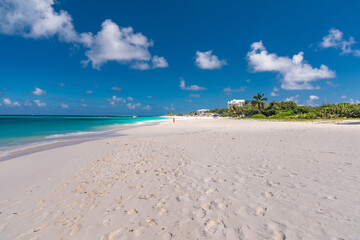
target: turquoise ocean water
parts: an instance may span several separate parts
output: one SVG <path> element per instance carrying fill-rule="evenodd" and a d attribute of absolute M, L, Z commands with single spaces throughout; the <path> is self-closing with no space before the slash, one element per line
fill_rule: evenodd
<path fill-rule="evenodd" d="M 4 152 L 16 149 L 25 149 L 29 147 L 39 146 L 80 137 L 93 137 L 108 133 L 121 128 L 130 124 L 138 124 L 153 121 L 163 120 L 166 118 L 160 117 L 139 117 L 135 118 L 129 117 L 101 116 L 0 116 L 0 152 Z"/>

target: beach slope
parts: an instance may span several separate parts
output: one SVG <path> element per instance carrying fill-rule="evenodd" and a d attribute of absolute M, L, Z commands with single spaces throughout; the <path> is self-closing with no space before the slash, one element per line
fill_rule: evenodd
<path fill-rule="evenodd" d="M 224 239 L 359 239 L 360 232 L 360 125 L 310 122 L 279 122 L 248 120 L 210 119 L 190 119 L 164 122 L 150 126 L 142 126 L 121 131 L 122 136 L 42 151 L 0 162 L 0 239 Z"/>

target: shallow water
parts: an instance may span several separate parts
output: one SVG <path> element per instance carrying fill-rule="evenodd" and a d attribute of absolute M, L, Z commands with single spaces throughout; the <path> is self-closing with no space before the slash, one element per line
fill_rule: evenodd
<path fill-rule="evenodd" d="M 115 116 L 0 116 L 0 151 L 3 155 L 10 151 L 45 145 L 65 140 L 73 139 L 78 137 L 95 136 L 118 129 L 129 124 L 138 124 L 151 121 L 163 120 L 165 118 L 159 117 L 142 117 L 134 118 L 127 116 L 123 116 L 119 117 Z"/>

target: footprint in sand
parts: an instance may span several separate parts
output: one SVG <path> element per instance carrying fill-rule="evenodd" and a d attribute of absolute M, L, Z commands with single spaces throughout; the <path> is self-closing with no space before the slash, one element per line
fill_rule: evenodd
<path fill-rule="evenodd" d="M 71 232 L 70 235 L 72 235 L 80 231 L 80 230 L 82 226 L 81 224 L 78 224 L 73 227 Z"/>
<path fill-rule="evenodd" d="M 338 198 L 334 195 L 329 195 L 325 197 L 324 198 L 324 199 L 331 200 L 335 200 Z"/>
<path fill-rule="evenodd" d="M 131 209 L 127 211 L 124 212 L 127 213 L 129 215 L 133 215 L 138 213 L 138 210 L 136 209 Z"/>
<path fill-rule="evenodd" d="M 212 220 L 210 219 L 206 221 L 205 226 L 205 230 L 209 233 L 214 234 L 219 231 L 220 231 L 225 228 L 224 227 L 222 223 L 221 223 L 217 220 Z"/>
<path fill-rule="evenodd" d="M 248 214 L 255 216 L 264 216 L 267 210 L 267 208 L 265 207 L 257 207 L 253 208 L 249 208 L 247 212 L 248 212 Z"/>
<path fill-rule="evenodd" d="M 204 192 L 208 195 L 211 194 L 215 192 L 218 192 L 218 190 L 214 188 L 210 188 L 208 189 Z"/>
<path fill-rule="evenodd" d="M 261 194 L 266 198 L 269 198 L 274 196 L 275 195 L 271 192 L 265 192 Z"/>

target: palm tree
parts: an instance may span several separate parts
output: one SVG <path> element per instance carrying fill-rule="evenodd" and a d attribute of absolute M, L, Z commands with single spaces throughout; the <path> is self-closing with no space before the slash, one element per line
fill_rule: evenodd
<path fill-rule="evenodd" d="M 265 97 L 263 96 L 265 95 L 258 92 L 257 95 L 253 96 L 253 99 L 255 100 L 252 101 L 254 105 L 256 105 L 258 109 L 258 112 L 261 113 L 262 111 L 262 106 L 264 105 L 264 101 L 265 101 L 269 100 Z"/>
<path fill-rule="evenodd" d="M 237 107 L 234 105 L 232 105 L 229 110 L 229 112 L 232 116 L 236 118 L 237 116 Z"/>

